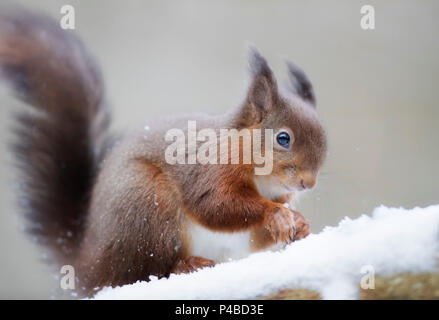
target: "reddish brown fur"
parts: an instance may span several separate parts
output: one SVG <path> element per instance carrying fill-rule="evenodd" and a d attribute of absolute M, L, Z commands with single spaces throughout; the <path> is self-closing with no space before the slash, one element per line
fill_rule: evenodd
<path fill-rule="evenodd" d="M 46 134 L 32 138 L 25 127 L 21 127 L 27 139 L 21 140 L 19 156 L 26 167 L 25 176 L 30 185 L 39 182 L 43 192 L 29 188 L 25 196 L 32 201 L 29 214 L 33 220 L 41 222 L 49 245 L 56 254 L 64 252 L 54 238 L 69 231 L 73 231 L 73 240 L 68 243 L 69 253 L 57 254 L 58 264 L 72 264 L 77 268 L 78 288 L 84 288 L 82 294 L 91 295 L 95 288 L 121 285 L 147 279 L 150 275 L 167 276 L 172 272 L 185 272 L 214 263 L 202 257 L 191 257 L 186 225 L 188 220 L 211 230 L 221 232 L 251 231 L 254 238 L 253 250 L 261 250 L 276 242 L 288 243 L 309 234 L 309 226 L 301 214 L 286 208 L 281 204 L 292 196 L 292 191 L 313 186 L 326 153 L 326 136 L 314 109 L 315 98 L 310 82 L 301 70 L 290 67 L 296 91 L 280 96 L 273 73 L 264 58 L 255 51 L 251 53 L 250 63 L 252 76 L 247 98 L 237 110 L 220 117 L 194 116 L 169 117 L 154 122 L 147 133 L 142 129 L 123 138 L 106 155 L 104 162 L 99 162 L 102 156 L 93 152 L 93 148 L 103 150 L 102 135 L 107 123 L 98 74 L 85 51 L 77 40 L 59 29 L 56 24 L 44 18 L 20 15 L 2 18 L 9 26 L 0 38 L 0 65 L 9 80 L 21 89 L 25 89 L 23 98 L 48 115 L 47 119 L 35 116 L 21 123 L 33 122 L 40 131 L 49 130 Z M 254 171 L 255 164 L 193 165 L 169 165 L 164 158 L 166 144 L 163 139 L 167 130 L 173 128 L 186 129 L 187 120 L 196 120 L 198 128 L 272 129 L 276 131 L 285 128 L 294 135 L 294 141 L 289 149 L 275 148 L 273 173 L 269 176 L 277 187 L 286 185 L 291 191 L 272 199 L 263 197 L 255 182 Z M 32 32 L 46 32 L 50 46 Z M 57 67 L 53 68 L 44 63 L 48 55 Z M 60 160 L 69 168 L 69 175 L 59 167 Z M 87 221 L 72 227 L 71 221 L 83 220 Z M 75 192 L 68 192 L 75 185 Z M 51 160 L 46 162 L 40 155 Z"/>

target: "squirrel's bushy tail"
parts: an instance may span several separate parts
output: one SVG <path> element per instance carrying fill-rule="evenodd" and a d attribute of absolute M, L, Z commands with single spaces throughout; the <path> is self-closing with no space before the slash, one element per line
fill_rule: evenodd
<path fill-rule="evenodd" d="M 17 136 L 13 148 L 17 163 L 21 172 L 20 189 L 23 207 L 29 224 L 29 231 L 51 250 L 57 260 L 61 263 L 72 261 L 81 240 L 91 190 L 98 163 L 102 153 L 109 116 L 104 102 L 102 78 L 98 69 L 80 41 L 73 35 L 74 31 L 62 30 L 57 22 L 47 17 L 23 12 L 0 15 L 0 67 L 2 78 L 11 84 L 18 97 L 34 108 L 33 112 L 23 112 L 17 114 L 16 132 Z"/>

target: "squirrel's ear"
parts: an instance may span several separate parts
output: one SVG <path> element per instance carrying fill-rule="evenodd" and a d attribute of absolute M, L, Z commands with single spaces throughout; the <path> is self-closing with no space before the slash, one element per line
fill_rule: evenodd
<path fill-rule="evenodd" d="M 294 93 L 301 97 L 305 101 L 306 101 L 315 107 L 316 101 L 312 84 L 303 70 L 290 61 L 286 61 L 291 87 Z"/>
<path fill-rule="evenodd" d="M 275 100 L 277 97 L 277 84 L 273 73 L 264 57 L 254 48 L 250 48 L 249 53 L 249 64 L 251 76 L 251 80 L 249 90 L 247 96 L 248 103 L 260 111 L 269 111 L 275 104 Z"/>

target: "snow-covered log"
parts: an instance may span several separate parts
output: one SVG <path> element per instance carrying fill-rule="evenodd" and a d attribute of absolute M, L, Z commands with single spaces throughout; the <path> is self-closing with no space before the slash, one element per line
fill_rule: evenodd
<path fill-rule="evenodd" d="M 439 252 L 439 205 L 423 208 L 405 209 L 380 207 L 375 209 L 371 216 L 364 215 L 354 220 L 345 217 L 337 227 L 326 227 L 320 234 L 313 234 L 303 240 L 290 244 L 286 248 L 276 252 L 261 252 L 240 260 L 224 263 L 189 274 L 179 275 L 171 275 L 169 279 L 152 279 L 148 282 L 141 282 L 116 288 L 105 288 L 96 294 L 95 299 L 244 299 L 267 298 L 281 299 L 302 298 L 344 299 L 371 298 L 439 298 L 438 256 Z"/>

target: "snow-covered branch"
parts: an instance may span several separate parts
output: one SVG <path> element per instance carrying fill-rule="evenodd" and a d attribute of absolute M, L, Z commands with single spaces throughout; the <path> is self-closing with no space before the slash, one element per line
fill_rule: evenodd
<path fill-rule="evenodd" d="M 221 264 L 186 275 L 173 275 L 168 279 L 153 279 L 149 282 L 141 282 L 116 288 L 105 288 L 96 295 L 96 299 L 249 299 L 266 297 L 279 298 L 301 297 L 305 298 L 320 297 L 327 299 L 355 299 L 360 297 L 360 288 L 363 283 L 362 297 L 380 297 L 381 286 L 389 279 L 396 284 L 406 281 L 414 282 L 414 287 L 428 285 L 422 282 L 429 282 L 429 290 L 439 297 L 438 270 L 439 236 L 439 205 L 423 208 L 405 209 L 380 207 L 375 209 L 371 216 L 364 215 L 354 220 L 345 217 L 337 227 L 327 227 L 319 234 L 313 234 L 303 240 L 296 242 L 277 252 L 265 252 L 254 254 L 244 259 Z"/>

